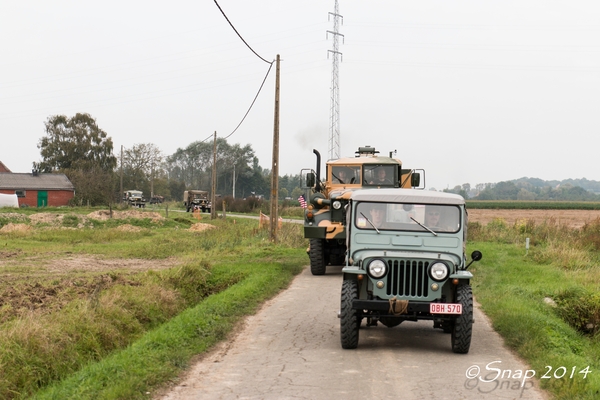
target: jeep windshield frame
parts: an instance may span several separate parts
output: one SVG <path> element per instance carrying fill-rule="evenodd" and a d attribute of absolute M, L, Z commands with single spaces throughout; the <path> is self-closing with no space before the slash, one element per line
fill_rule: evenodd
<path fill-rule="evenodd" d="M 449 204 L 433 204 L 413 202 L 383 202 L 363 201 L 356 204 L 354 226 L 360 230 L 392 231 L 413 232 L 430 232 L 435 234 L 442 233 L 454 234 L 461 230 L 463 221 L 461 208 L 457 205 Z"/>

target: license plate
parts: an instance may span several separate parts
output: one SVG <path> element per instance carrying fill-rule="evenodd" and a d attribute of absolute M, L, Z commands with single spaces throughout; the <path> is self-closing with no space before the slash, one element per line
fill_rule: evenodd
<path fill-rule="evenodd" d="M 462 314 L 462 304 L 444 303 L 430 303 L 430 313 L 435 314 L 458 314 L 458 315 Z"/>

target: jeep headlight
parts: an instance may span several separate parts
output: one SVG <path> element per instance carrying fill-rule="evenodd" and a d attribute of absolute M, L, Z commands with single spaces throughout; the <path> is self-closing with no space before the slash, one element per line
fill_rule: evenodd
<path fill-rule="evenodd" d="M 447 277 L 449 273 L 449 269 L 447 265 L 441 262 L 434 262 L 436 263 L 432 264 L 429 270 L 430 275 L 433 280 L 437 281 L 441 281 L 447 278 Z"/>
<path fill-rule="evenodd" d="M 384 261 L 380 259 L 374 259 L 368 264 L 367 271 L 370 276 L 377 279 L 383 277 L 387 272 L 387 267 Z"/>
<path fill-rule="evenodd" d="M 339 200 L 335 200 L 332 205 L 334 209 L 338 210 L 340 209 L 342 205 L 340 201 Z"/>

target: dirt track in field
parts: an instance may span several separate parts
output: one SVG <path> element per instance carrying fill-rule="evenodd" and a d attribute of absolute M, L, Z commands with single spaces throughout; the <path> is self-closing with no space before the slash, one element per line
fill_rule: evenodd
<path fill-rule="evenodd" d="M 580 228 L 585 224 L 600 218 L 600 210 L 518 210 L 496 209 L 469 209 L 469 222 L 478 222 L 484 225 L 498 218 L 503 219 L 507 224 L 511 225 L 520 220 L 533 220 L 537 226 L 545 222 L 560 225 L 565 225 L 571 228 Z"/>

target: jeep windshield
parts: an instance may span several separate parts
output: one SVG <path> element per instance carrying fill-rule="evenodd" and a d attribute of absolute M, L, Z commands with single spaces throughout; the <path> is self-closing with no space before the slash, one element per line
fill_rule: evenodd
<path fill-rule="evenodd" d="M 459 207 L 454 205 L 432 204 L 402 203 L 361 202 L 357 205 L 354 224 L 359 229 L 367 230 L 390 231 L 401 231 L 454 233 L 459 231 L 461 226 L 461 216 Z"/>

